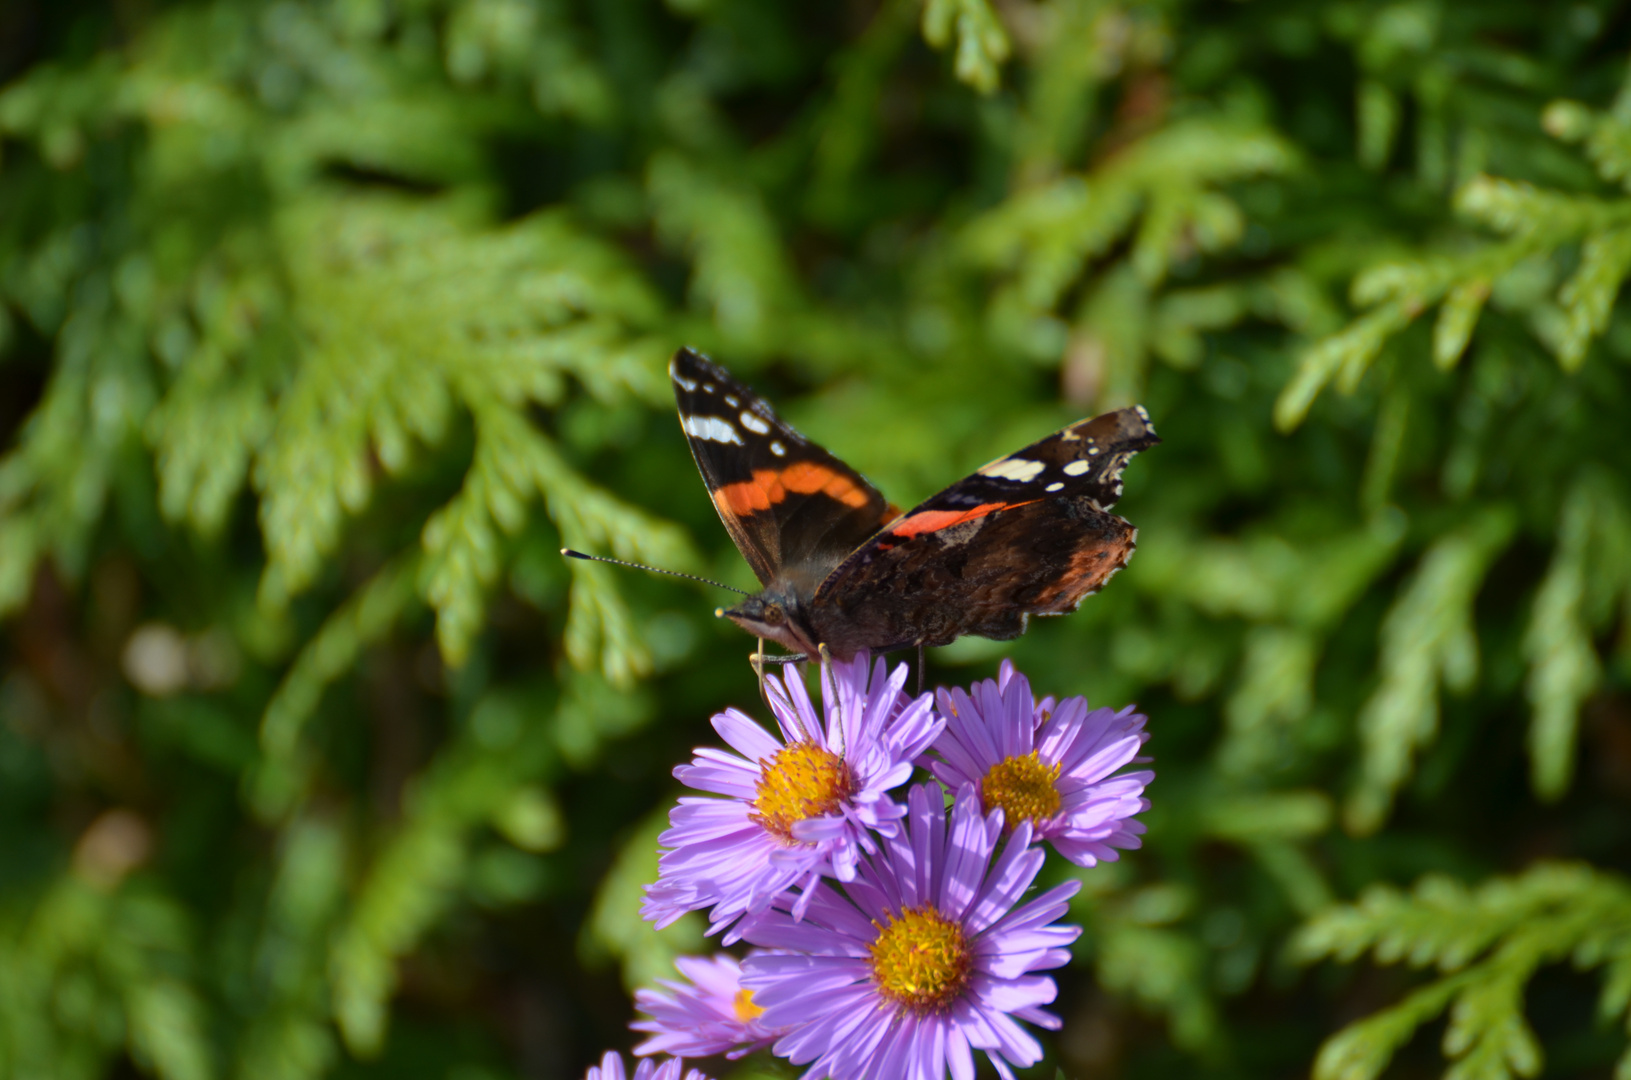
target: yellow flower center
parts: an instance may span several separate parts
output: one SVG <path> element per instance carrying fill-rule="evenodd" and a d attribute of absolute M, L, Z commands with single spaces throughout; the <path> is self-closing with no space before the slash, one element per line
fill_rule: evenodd
<path fill-rule="evenodd" d="M 1024 821 L 1038 821 L 1053 817 L 1060 809 L 1061 797 L 1055 783 L 1062 769 L 1059 764 L 1046 765 L 1041 762 L 1037 750 L 1023 756 L 1007 758 L 990 768 L 981 783 L 982 803 L 986 812 L 998 807 L 1004 810 L 1005 827 L 1012 829 Z"/>
<path fill-rule="evenodd" d="M 944 917 L 930 905 L 906 910 L 878 928 L 880 933 L 869 948 L 874 982 L 885 997 L 920 1013 L 945 1009 L 966 987 L 972 958 L 961 925 Z"/>
<path fill-rule="evenodd" d="M 744 988 L 738 990 L 733 998 L 734 1011 L 738 1020 L 744 1023 L 752 1022 L 765 1012 L 764 1008 L 756 1005 L 752 999 L 753 995 L 750 990 Z"/>
<path fill-rule="evenodd" d="M 810 742 L 799 742 L 783 747 L 770 760 L 761 762 L 762 774 L 757 786 L 752 819 L 786 842 L 793 843 L 792 828 L 797 822 L 834 812 L 853 791 L 853 781 L 849 768 L 840 757 Z"/>

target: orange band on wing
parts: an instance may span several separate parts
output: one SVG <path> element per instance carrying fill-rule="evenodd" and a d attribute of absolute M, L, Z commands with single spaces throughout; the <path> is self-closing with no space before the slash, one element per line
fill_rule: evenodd
<path fill-rule="evenodd" d="M 779 474 L 773 470 L 756 470 L 752 479 L 723 486 L 713 493 L 713 500 L 722 514 L 739 517 L 765 510 L 785 499 L 786 492 L 779 479 Z"/>
<path fill-rule="evenodd" d="M 801 494 L 811 494 L 820 492 L 852 508 L 863 508 L 869 503 L 869 495 L 849 478 L 826 466 L 805 462 L 800 462 L 789 466 L 779 474 L 780 483 L 789 491 Z"/>
<path fill-rule="evenodd" d="M 722 513 L 740 517 L 768 509 L 773 505 L 784 501 L 788 493 L 805 494 L 822 493 L 850 507 L 863 508 L 869 503 L 869 494 L 850 479 L 825 466 L 802 462 L 781 470 L 755 470 L 752 479 L 723 486 L 713 493 L 713 500 Z"/>
<path fill-rule="evenodd" d="M 780 473 L 781 482 L 790 490 L 802 494 L 810 494 L 821 490 L 838 475 L 828 467 L 807 462 L 800 462 L 789 466 Z"/>
<path fill-rule="evenodd" d="M 943 529 L 999 511 L 1025 505 L 1034 500 L 1030 500 L 1025 503 L 1011 503 L 997 502 L 978 505 L 965 511 L 925 511 L 914 514 L 897 522 L 887 530 L 890 534 L 904 538 L 908 538 Z"/>

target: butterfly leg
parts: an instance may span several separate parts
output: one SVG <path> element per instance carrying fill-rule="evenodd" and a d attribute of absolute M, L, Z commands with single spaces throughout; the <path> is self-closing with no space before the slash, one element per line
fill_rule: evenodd
<path fill-rule="evenodd" d="M 918 660 L 917 669 L 917 687 L 916 692 L 920 697 L 924 691 L 925 673 L 925 657 L 926 653 L 925 646 L 921 640 L 917 645 Z"/>
<path fill-rule="evenodd" d="M 832 671 L 832 657 L 828 646 L 824 643 L 818 643 L 818 652 L 820 659 L 819 669 L 824 707 L 837 711 L 839 698 L 837 692 L 835 677 Z"/>
<path fill-rule="evenodd" d="M 806 661 L 810 658 L 804 653 L 784 654 L 765 654 L 761 652 L 751 653 L 749 659 L 756 671 L 764 664 L 778 664 L 783 665 L 801 663 Z"/>
<path fill-rule="evenodd" d="M 765 668 L 764 639 L 760 636 L 757 640 L 757 647 L 754 654 L 749 658 L 755 672 L 761 699 L 768 709 L 769 703 L 765 687 Z"/>
<path fill-rule="evenodd" d="M 768 655 L 763 650 L 764 639 L 759 637 L 757 650 L 749 655 L 750 664 L 755 672 L 762 702 L 769 706 L 765 680 L 767 664 L 789 665 L 806 661 L 809 657 L 804 653 Z"/>

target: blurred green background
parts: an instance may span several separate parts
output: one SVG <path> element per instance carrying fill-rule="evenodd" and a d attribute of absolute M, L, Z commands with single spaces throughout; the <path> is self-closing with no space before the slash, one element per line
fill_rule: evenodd
<path fill-rule="evenodd" d="M 561 544 L 751 584 L 704 494 L 673 415 L 663 367 L 681 343 L 711 352 L 904 506 L 1075 417 L 1141 400 L 1166 441 L 1130 466 L 1121 511 L 1141 529 L 1141 552 L 1105 593 L 1007 645 L 968 640 L 930 655 L 931 681 L 967 683 L 1011 655 L 1041 691 L 1147 711 L 1156 771 L 1146 848 L 1082 875 L 1081 939 L 1038 1077 L 1583 1076 L 1631 1078 L 1631 317 L 1616 298 L 1631 264 L 1631 4 L 1513 0 L 936 0 L 794 4 L 755 0 L 3 0 L 0 43 L 0 1077 L 527 1079 L 577 1077 L 606 1047 L 629 1047 L 630 990 L 702 942 L 692 922 L 654 935 L 635 914 L 680 761 L 728 703 L 759 713 L 744 634 L 711 616 L 717 591 L 558 558 Z M 794 1075 L 766 1060 L 713 1070 L 729 1076 Z"/>

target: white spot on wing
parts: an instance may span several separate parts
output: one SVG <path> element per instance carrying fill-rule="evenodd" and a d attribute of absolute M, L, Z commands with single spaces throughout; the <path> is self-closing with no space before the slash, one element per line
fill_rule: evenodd
<path fill-rule="evenodd" d="M 776 456 L 780 457 L 785 455 L 785 446 L 779 441 L 771 441 L 770 446 L 771 452 Z"/>
<path fill-rule="evenodd" d="M 980 475 L 1019 482 L 1030 482 L 1047 467 L 1044 462 L 1020 458 L 1010 457 L 997 460 L 977 470 Z"/>
<path fill-rule="evenodd" d="M 673 381 L 687 392 L 694 392 L 697 388 L 697 383 L 678 374 L 672 374 Z"/>
<path fill-rule="evenodd" d="M 1073 476 L 1079 476 L 1089 471 L 1092 467 L 1092 463 L 1086 460 L 1076 460 L 1067 464 L 1063 467 L 1063 471 L 1066 475 Z"/>
<path fill-rule="evenodd" d="M 710 383 L 703 383 L 701 389 L 705 392 L 711 394 L 716 392 L 716 387 Z"/>
<path fill-rule="evenodd" d="M 769 434 L 770 426 L 751 412 L 744 411 L 739 415 L 739 420 L 743 427 L 759 435 Z"/>
<path fill-rule="evenodd" d="M 1048 492 L 1056 492 L 1064 488 L 1064 483 L 1060 482 L 1056 482 L 1048 485 L 1044 490 Z"/>
<path fill-rule="evenodd" d="M 734 427 L 728 422 L 720 418 L 708 416 L 689 416 L 684 419 L 684 427 L 687 433 L 693 437 L 701 440 L 742 445 L 742 440 Z"/>
<path fill-rule="evenodd" d="M 740 406 L 740 401 L 733 395 L 725 394 L 725 400 L 728 405 L 734 408 Z"/>
<path fill-rule="evenodd" d="M 1101 452 L 1100 448 L 1096 446 L 1091 446 L 1088 450 L 1089 456 L 1095 456 Z"/>

